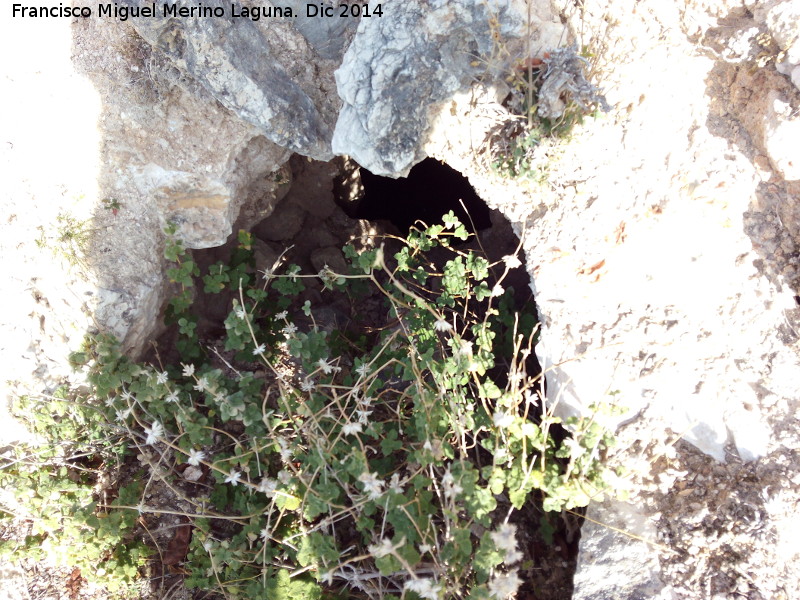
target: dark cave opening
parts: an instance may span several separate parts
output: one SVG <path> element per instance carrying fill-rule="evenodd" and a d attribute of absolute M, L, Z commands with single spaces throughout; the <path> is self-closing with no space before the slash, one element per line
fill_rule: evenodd
<path fill-rule="evenodd" d="M 477 194 L 465 176 L 448 165 L 433 158 L 426 158 L 412 168 L 407 177 L 396 178 L 377 176 L 361 166 L 360 178 L 363 191 L 359 198 L 342 206 L 351 218 L 389 222 L 404 236 L 417 221 L 430 225 L 441 223 L 443 214 L 453 211 L 460 221 L 473 233 L 492 226 L 490 210 Z"/>

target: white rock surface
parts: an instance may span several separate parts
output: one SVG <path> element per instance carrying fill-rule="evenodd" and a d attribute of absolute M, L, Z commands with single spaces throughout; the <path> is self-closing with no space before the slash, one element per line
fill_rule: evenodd
<path fill-rule="evenodd" d="M 796 65 L 800 62 L 800 5 L 793 0 L 770 0 L 760 4 L 755 10 L 754 15 L 757 20 L 765 23 L 770 34 L 780 48 L 785 53 L 785 59 L 788 63 Z"/>
<path fill-rule="evenodd" d="M 601 504 L 592 505 L 587 512 L 586 521 L 582 528 L 582 542 L 577 573 L 574 582 L 579 598 L 671 600 L 671 595 L 661 580 L 658 559 L 648 544 L 656 539 L 656 529 L 648 517 L 634 505 L 626 502 L 607 501 Z"/>
<path fill-rule="evenodd" d="M 756 470 L 775 472 L 784 448 L 796 448 L 796 421 L 791 405 L 800 394 L 796 295 L 797 291 L 798 187 L 791 183 L 800 138 L 785 105 L 799 106 L 792 87 L 770 68 L 755 69 L 747 63 L 748 46 L 738 54 L 700 56 L 683 32 L 686 25 L 698 26 L 698 35 L 734 14 L 744 30 L 758 25 L 736 3 L 690 3 L 684 10 L 672 3 L 639 2 L 633 12 L 627 3 L 611 1 L 568 14 L 573 31 L 598 36 L 608 48 L 600 67 L 601 84 L 615 110 L 607 119 L 589 120 L 566 143 L 540 146 L 534 168 L 543 174 L 544 184 L 501 185 L 490 180 L 476 163 L 490 159 L 475 155 L 498 113 L 491 93 L 457 96 L 441 107 L 425 149 L 468 174 L 483 198 L 517 224 L 523 239 L 542 324 L 542 340 L 536 351 L 547 374 L 549 399 L 561 415 L 589 415 L 592 403 L 615 402 L 628 410 L 619 418 L 606 420 L 611 426 L 633 419 L 619 432 L 622 464 L 637 471 L 632 499 L 640 518 L 622 527 L 628 532 L 658 543 L 654 521 L 664 497 L 641 501 L 645 489 L 658 488 L 666 448 L 683 438 L 718 461 L 751 460 Z M 717 592 L 678 585 L 678 580 L 707 581 L 715 574 L 706 559 L 726 566 L 726 577 L 740 569 L 766 597 L 782 597 L 767 575 L 774 560 L 762 541 L 745 532 L 734 538 L 747 565 L 723 556 L 727 531 L 700 528 L 678 507 L 668 518 L 686 538 L 675 537 L 671 551 L 638 542 L 600 526 L 585 525 L 574 598 L 585 600 L 660 598 L 709 599 Z M 592 506 L 588 516 L 611 525 L 631 508 L 612 502 Z M 718 534 L 721 541 L 705 559 L 680 558 L 693 534 L 701 547 Z M 697 483 L 691 494 L 705 495 L 704 485 L 738 488 L 725 472 L 711 483 Z M 687 483 L 672 479 L 664 490 L 678 496 Z M 785 590 L 800 585 L 797 570 L 786 574 Z M 787 516 L 775 516 L 776 531 L 788 527 Z M 769 99 L 782 101 L 777 110 L 768 106 Z M 668 571 L 661 562 L 675 557 L 679 553 Z M 733 513 L 727 528 L 740 521 Z M 738 29 L 727 26 L 730 36 L 736 37 Z M 644 448 L 659 439 L 657 450 Z"/>
<path fill-rule="evenodd" d="M 764 117 L 764 145 L 767 153 L 776 170 L 787 180 L 800 180 L 800 127 L 800 115 L 796 114 L 791 105 L 777 92 L 770 92 L 768 103 L 768 110 Z"/>

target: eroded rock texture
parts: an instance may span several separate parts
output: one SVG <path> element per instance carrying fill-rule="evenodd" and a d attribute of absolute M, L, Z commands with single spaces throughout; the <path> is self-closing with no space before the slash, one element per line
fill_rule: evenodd
<path fill-rule="evenodd" d="M 331 84 L 329 71 L 325 73 L 327 59 L 316 52 L 314 46 L 300 32 L 305 31 L 314 41 L 325 35 L 342 38 L 347 34 L 343 27 L 331 30 L 328 26 L 296 28 L 292 20 L 231 18 L 144 18 L 132 19 L 137 32 L 152 46 L 164 54 L 172 64 L 209 92 L 211 96 L 239 118 L 254 126 L 275 144 L 323 160 L 331 158 L 330 141 L 338 108 Z M 231 3 L 215 0 L 203 4 L 209 8 L 219 7 L 228 15 L 232 15 Z M 305 14 L 304 3 L 295 2 L 280 5 L 294 7 L 296 11 Z M 142 4 L 136 0 L 125 0 L 122 4 L 132 6 Z M 243 2 L 235 5 L 245 7 L 264 3 Z M 353 23 L 352 19 L 341 19 L 342 24 Z M 300 22 L 308 25 L 309 21 L 304 17 Z"/>
<path fill-rule="evenodd" d="M 377 175 L 402 176 L 424 157 L 420 144 L 430 128 L 431 107 L 468 88 L 471 80 L 481 71 L 470 65 L 476 56 L 489 54 L 491 47 L 490 18 L 497 17 L 502 26 L 502 35 L 518 35 L 521 15 L 508 3 L 500 3 L 498 14 L 493 14 L 484 3 L 435 1 L 430 3 L 387 3 L 386 9 L 391 18 L 364 20 L 336 75 L 338 91 L 344 101 L 333 139 L 334 152 L 348 155 Z"/>

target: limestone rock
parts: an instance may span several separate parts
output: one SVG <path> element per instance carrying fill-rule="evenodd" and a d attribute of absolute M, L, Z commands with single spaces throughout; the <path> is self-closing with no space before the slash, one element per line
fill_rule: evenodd
<path fill-rule="evenodd" d="M 781 73 L 788 76 L 795 86 L 800 90 L 800 6 L 791 0 L 770 0 L 759 5 L 754 12 L 755 18 L 764 22 L 770 35 L 781 51 L 783 59 L 775 63 L 776 70 Z"/>
<path fill-rule="evenodd" d="M 348 266 L 341 249 L 336 246 L 327 246 L 313 251 L 310 256 L 310 260 L 314 268 L 318 273 L 327 267 L 335 273 L 348 274 Z"/>
<path fill-rule="evenodd" d="M 0 579 L 3 583 L 3 588 L 0 592 L 0 600 L 30 600 L 24 571 L 17 565 L 4 559 L 0 563 Z"/>
<path fill-rule="evenodd" d="M 800 116 L 794 115 L 791 105 L 784 101 L 777 92 L 772 92 L 769 98 L 767 112 L 764 118 L 764 147 L 772 163 L 777 171 L 781 173 L 786 180 L 800 180 L 800 146 L 798 142 L 800 138 Z"/>
<path fill-rule="evenodd" d="M 296 15 L 300 17 L 293 20 L 292 25 L 306 40 L 320 58 L 332 61 L 336 64 L 340 63 L 343 55 L 354 34 L 358 23 L 357 19 L 351 18 L 322 18 L 309 15 L 308 4 L 314 5 L 306 0 L 285 0 L 279 5 L 291 7 Z M 252 5 L 256 3 L 246 3 Z"/>
<path fill-rule="evenodd" d="M 119 207 L 114 213 L 98 208 L 90 252 L 92 266 L 98 279 L 97 306 L 93 309 L 100 328 L 117 336 L 129 352 L 137 353 L 154 332 L 166 294 L 163 278 L 163 229 L 168 221 L 179 225 L 177 234 L 189 248 L 204 248 L 223 243 L 232 232 L 235 223 L 261 218 L 271 210 L 282 189 L 275 173 L 290 152 L 269 142 L 259 131 L 230 113 L 199 86 L 173 86 L 169 73 L 170 67 L 143 42 L 128 24 L 83 20 L 74 26 L 74 68 L 89 79 L 103 100 L 98 118 L 101 151 L 96 174 L 97 189 L 88 200 L 101 205 L 101 199 L 112 199 Z M 210 140 L 226 140 L 223 146 Z"/>
<path fill-rule="evenodd" d="M 286 198 L 286 202 L 295 204 L 313 216 L 323 219 L 330 217 L 337 209 L 334 199 L 332 179 L 339 169 L 339 161 L 333 161 L 328 162 L 314 161 L 296 155 L 290 159 L 289 163 L 295 183 Z"/>
<path fill-rule="evenodd" d="M 765 23 L 770 34 L 781 50 L 785 52 L 785 60 L 790 64 L 795 65 L 800 64 L 800 6 L 792 0 L 771 0 L 760 4 L 754 13 L 756 19 Z"/>
<path fill-rule="evenodd" d="M 288 240 L 295 236 L 302 228 L 306 215 L 305 211 L 294 203 L 284 201 L 278 210 L 274 211 L 269 217 L 256 226 L 255 230 L 259 236 L 266 240 L 275 241 L 281 241 Z"/>
<path fill-rule="evenodd" d="M 493 51 L 489 19 L 495 16 L 503 28 L 502 35 L 511 37 L 519 36 L 522 19 L 515 4 L 499 3 L 496 14 L 491 14 L 486 3 L 475 0 L 456 3 L 439 0 L 425 2 L 413 1 L 387 3 L 384 10 L 391 8 L 392 19 L 363 19 L 356 35 L 335 75 L 339 94 L 344 102 L 333 137 L 332 146 L 335 153 L 349 155 L 376 175 L 403 176 L 424 157 L 420 144 L 429 131 L 431 112 L 435 105 L 468 88 L 471 81 L 479 72 L 471 63 L 477 55 L 488 55 Z"/>
<path fill-rule="evenodd" d="M 217 18 L 181 18 L 157 17 L 132 19 L 138 33 L 154 47 L 163 52 L 176 67 L 197 82 L 225 107 L 256 128 L 275 144 L 309 156 L 325 160 L 331 157 L 330 144 L 337 104 L 330 88 L 330 71 L 324 72 L 326 62 L 292 25 L 291 21 L 277 18 L 265 18 L 258 21 L 230 17 L 231 3 L 215 0 L 204 3 L 208 8 L 221 7 L 228 16 Z M 138 0 L 125 0 L 121 3 L 128 6 L 138 5 Z M 254 6 L 256 2 L 242 2 L 240 6 Z M 307 24 L 305 29 L 313 31 L 313 25 Z"/>
<path fill-rule="evenodd" d="M 587 512 L 587 519 L 581 530 L 582 540 L 580 556 L 574 580 L 575 590 L 572 600 L 598 600 L 607 598 L 622 599 L 655 599 L 659 597 L 664 585 L 660 578 L 660 571 L 657 554 L 648 546 L 648 541 L 655 539 L 656 530 L 645 514 L 635 506 L 626 502 L 608 500 L 600 504 L 591 505 Z"/>
<path fill-rule="evenodd" d="M 256 237 L 254 240 L 254 250 L 255 266 L 257 271 L 271 273 L 279 266 L 280 253 L 266 242 Z"/>

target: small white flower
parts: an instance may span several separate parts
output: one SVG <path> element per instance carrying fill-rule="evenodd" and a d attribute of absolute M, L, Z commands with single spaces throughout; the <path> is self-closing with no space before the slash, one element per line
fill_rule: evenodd
<path fill-rule="evenodd" d="M 334 571 L 332 570 L 321 574 L 319 581 L 324 584 L 331 585 L 333 582 L 334 575 Z"/>
<path fill-rule="evenodd" d="M 503 446 L 498 446 L 495 450 L 493 455 L 495 459 L 495 462 L 499 464 L 503 463 L 509 459 L 509 454 L 507 449 Z"/>
<path fill-rule="evenodd" d="M 454 356 L 457 360 L 462 357 L 471 357 L 473 353 L 473 346 L 472 342 L 465 340 L 461 340 L 458 345 L 454 352 Z"/>
<path fill-rule="evenodd" d="M 315 384 L 313 380 L 306 378 L 301 382 L 300 386 L 302 391 L 307 393 L 313 391 L 315 388 Z"/>
<path fill-rule="evenodd" d="M 266 350 L 266 345 L 262 344 L 258 346 L 253 350 L 253 355 L 260 356 L 264 354 Z"/>
<path fill-rule="evenodd" d="M 224 482 L 232 484 L 234 487 L 240 482 L 242 474 L 240 471 L 231 471 L 225 478 Z"/>
<path fill-rule="evenodd" d="M 201 392 L 205 391 L 209 386 L 209 382 L 205 376 L 204 376 L 199 379 L 194 387 L 195 390 Z"/>
<path fill-rule="evenodd" d="M 239 319 L 244 320 L 246 315 L 245 311 L 242 307 L 238 306 L 234 309 L 235 316 Z"/>
<path fill-rule="evenodd" d="M 146 444 L 151 445 L 155 444 L 159 440 L 157 439 L 164 436 L 164 430 L 162 424 L 158 421 L 154 421 L 150 427 L 144 429 L 144 433 L 147 435 Z"/>
<path fill-rule="evenodd" d="M 362 425 L 368 425 L 368 418 L 372 413 L 374 411 L 360 410 L 356 410 L 355 412 L 358 416 L 358 423 Z"/>
<path fill-rule="evenodd" d="M 168 379 L 168 374 L 166 371 L 159 373 L 157 375 L 157 384 L 163 384 L 167 383 Z"/>
<path fill-rule="evenodd" d="M 260 535 L 261 539 L 266 541 L 270 538 L 271 534 L 269 530 L 265 527 L 265 528 L 261 530 Z"/>
<path fill-rule="evenodd" d="M 203 542 L 203 547 L 206 552 L 210 552 L 212 550 L 213 546 L 213 541 L 209 539 L 208 539 Z"/>
<path fill-rule="evenodd" d="M 298 327 L 293 323 L 287 323 L 287 325 L 282 328 L 282 332 L 287 338 L 292 336 L 298 331 Z"/>
<path fill-rule="evenodd" d="M 575 460 L 581 456 L 588 450 L 582 446 L 578 440 L 572 437 L 566 439 L 562 442 L 564 446 L 570 449 L 570 458 Z"/>
<path fill-rule="evenodd" d="M 318 272 L 317 276 L 321 279 L 327 284 L 335 282 L 337 278 L 337 275 L 327 264 Z"/>
<path fill-rule="evenodd" d="M 202 451 L 191 449 L 187 461 L 188 464 L 194 466 L 199 466 L 201 461 L 206 460 L 206 453 Z"/>
<path fill-rule="evenodd" d="M 278 481 L 274 479 L 265 477 L 261 481 L 258 486 L 257 491 L 266 494 L 269 498 L 274 496 L 278 486 Z"/>
<path fill-rule="evenodd" d="M 129 416 L 131 412 L 131 408 L 126 408 L 128 409 L 121 410 L 117 410 L 116 413 L 116 419 L 119 421 L 124 421 Z"/>
<path fill-rule="evenodd" d="M 112 398 L 108 398 L 105 402 L 105 405 L 108 407 L 112 407 L 114 404 L 115 399 L 116 401 L 116 397 L 110 397 Z"/>
<path fill-rule="evenodd" d="M 441 481 L 445 496 L 449 499 L 454 499 L 463 491 L 463 487 L 456 483 L 452 474 L 448 468 Z"/>
<path fill-rule="evenodd" d="M 371 501 L 379 498 L 383 494 L 385 483 L 377 478 L 377 473 L 372 473 L 364 472 L 359 477 L 359 481 L 363 483 L 364 487 L 364 492 L 368 494 Z"/>
<path fill-rule="evenodd" d="M 503 295 L 504 293 L 504 288 L 499 284 L 495 284 L 493 288 L 492 287 L 491 296 L 494 297 L 498 297 Z"/>
<path fill-rule="evenodd" d="M 404 590 L 409 590 L 417 594 L 421 598 L 425 600 L 438 600 L 441 589 L 441 584 L 436 584 L 433 580 L 426 578 L 420 578 L 416 579 L 409 579 L 404 584 Z"/>
<path fill-rule="evenodd" d="M 418 550 L 420 554 L 424 554 L 429 552 L 434 548 L 429 544 L 425 543 L 419 545 Z"/>
<path fill-rule="evenodd" d="M 447 332 L 453 329 L 453 326 L 443 318 L 439 318 L 434 324 L 435 331 L 443 332 Z"/>
<path fill-rule="evenodd" d="M 511 573 L 501 574 L 495 575 L 488 585 L 490 596 L 497 600 L 506 600 L 515 594 L 522 583 L 516 571 Z"/>
<path fill-rule="evenodd" d="M 522 264 L 518 257 L 515 255 L 508 255 L 503 257 L 503 261 L 508 269 L 514 269 L 520 267 Z"/>
<path fill-rule="evenodd" d="M 507 411 L 496 411 L 493 415 L 493 422 L 496 427 L 503 429 L 508 427 L 513 424 L 514 420 L 514 415 Z"/>
<path fill-rule="evenodd" d="M 277 440 L 280 450 L 280 454 L 281 458 L 284 462 L 288 462 L 292 460 L 293 454 L 286 439 L 282 437 L 278 437 Z"/>
<path fill-rule="evenodd" d="M 176 391 L 172 391 L 167 397 L 166 395 L 165 402 L 168 403 L 178 403 L 179 399 L 178 392 Z"/>
<path fill-rule="evenodd" d="M 372 544 L 368 546 L 368 550 L 373 557 L 377 558 L 381 558 L 386 556 L 392 553 L 396 549 L 392 542 L 389 538 L 383 538 L 380 542 L 376 544 Z"/>
<path fill-rule="evenodd" d="M 517 527 L 512 524 L 504 523 L 494 532 L 490 534 L 491 538 L 497 549 L 504 553 L 504 560 L 506 564 L 511 564 L 521 559 L 522 555 L 517 549 L 517 538 L 516 540 Z"/>
<path fill-rule="evenodd" d="M 326 374 L 329 374 L 341 370 L 339 367 L 336 367 L 326 359 L 322 358 L 317 363 L 319 368 Z"/>
<path fill-rule="evenodd" d="M 361 379 L 365 377 L 369 374 L 370 370 L 369 364 L 365 363 L 364 363 L 355 369 L 355 370 Z"/>
<path fill-rule="evenodd" d="M 355 401 L 360 408 L 360 409 L 365 410 L 371 407 L 374 400 L 374 398 L 369 396 L 365 396 L 367 397 L 359 398 Z"/>
<path fill-rule="evenodd" d="M 288 314 L 286 310 L 284 310 L 279 312 L 275 314 L 275 319 L 283 320 L 287 318 Z"/>
<path fill-rule="evenodd" d="M 182 364 L 183 368 L 182 375 L 185 377 L 189 377 L 193 375 L 195 371 L 195 368 L 193 364 Z"/>
<path fill-rule="evenodd" d="M 357 422 L 355 423 L 349 422 L 342 427 L 342 431 L 343 435 L 347 436 L 349 435 L 353 435 L 357 433 L 362 432 L 362 424 Z"/>
<path fill-rule="evenodd" d="M 282 484 L 287 485 L 290 483 L 292 476 L 290 472 L 284 469 L 277 474 L 278 479 Z"/>
<path fill-rule="evenodd" d="M 390 479 L 389 485 L 389 489 L 393 492 L 401 495 L 404 491 L 401 485 L 398 473 L 394 473 Z"/>
<path fill-rule="evenodd" d="M 134 399 L 133 395 L 129 392 L 123 388 L 121 395 L 123 399 L 129 402 Z"/>

